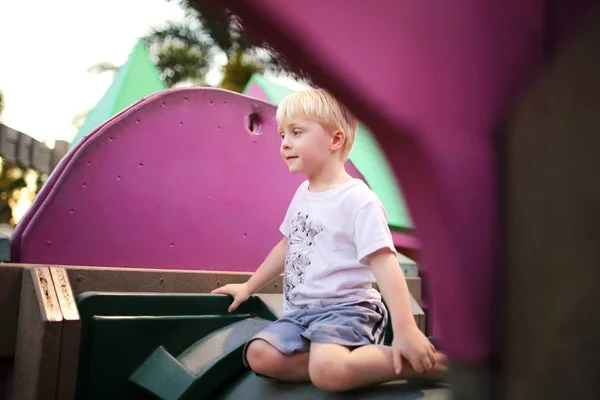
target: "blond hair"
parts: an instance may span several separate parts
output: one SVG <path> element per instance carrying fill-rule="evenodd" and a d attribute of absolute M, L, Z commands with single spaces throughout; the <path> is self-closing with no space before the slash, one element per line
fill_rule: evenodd
<path fill-rule="evenodd" d="M 358 122 L 351 112 L 332 95 L 327 91 L 323 89 L 310 89 L 295 92 L 287 96 L 279 105 L 276 115 L 277 122 L 279 126 L 283 126 L 289 123 L 296 118 L 304 118 L 312 120 L 320 124 L 327 130 L 331 132 L 342 131 L 345 135 L 345 140 L 342 146 L 341 151 L 343 161 L 347 161 L 355 139 Z"/>

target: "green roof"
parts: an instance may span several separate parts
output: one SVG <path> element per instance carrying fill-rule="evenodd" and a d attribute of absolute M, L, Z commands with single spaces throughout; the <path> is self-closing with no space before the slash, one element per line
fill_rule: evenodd
<path fill-rule="evenodd" d="M 279 104 L 282 100 L 290 94 L 296 91 L 289 88 L 271 81 L 260 74 L 256 73 L 253 75 L 243 91 L 245 93 L 249 90 L 253 83 L 256 83 L 265 93 L 271 102 L 275 104 Z"/>
<path fill-rule="evenodd" d="M 126 63 L 119 68 L 116 72 L 113 81 L 103 96 L 93 109 L 89 112 L 84 123 L 70 144 L 71 148 L 88 133 L 116 114 L 125 109 L 140 99 L 155 92 L 166 89 L 166 85 L 160 77 L 159 72 L 150 59 L 142 40 L 140 39 L 130 54 Z"/>
<path fill-rule="evenodd" d="M 382 202 L 388 215 L 388 223 L 393 230 L 410 230 L 413 226 L 399 184 L 386 157 L 379 144 L 368 129 L 360 123 L 354 145 L 350 155 L 350 160 L 363 176 L 369 185 Z M 288 95 L 296 91 L 271 81 L 259 74 L 254 74 L 244 90 L 245 94 L 254 82 L 260 87 L 272 103 L 278 104 Z"/>

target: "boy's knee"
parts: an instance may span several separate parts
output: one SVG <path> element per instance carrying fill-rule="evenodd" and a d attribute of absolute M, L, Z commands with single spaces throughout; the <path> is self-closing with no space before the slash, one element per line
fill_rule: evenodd
<path fill-rule="evenodd" d="M 320 359 L 311 360 L 309 364 L 309 375 L 312 383 L 319 388 L 325 391 L 336 392 L 348 390 L 351 387 L 350 376 L 347 364 L 341 360 L 329 358 L 318 358 Z"/>
<path fill-rule="evenodd" d="M 246 353 L 246 356 L 250 369 L 254 372 L 262 375 L 271 376 L 275 375 L 281 366 L 281 360 L 285 356 L 267 342 L 261 339 L 256 339 L 249 343 Z"/>

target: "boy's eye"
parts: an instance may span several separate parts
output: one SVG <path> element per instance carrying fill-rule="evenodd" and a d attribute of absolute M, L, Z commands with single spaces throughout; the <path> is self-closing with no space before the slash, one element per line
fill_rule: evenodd
<path fill-rule="evenodd" d="M 301 133 L 297 130 L 295 130 L 294 129 L 293 134 L 297 136 L 298 135 Z"/>

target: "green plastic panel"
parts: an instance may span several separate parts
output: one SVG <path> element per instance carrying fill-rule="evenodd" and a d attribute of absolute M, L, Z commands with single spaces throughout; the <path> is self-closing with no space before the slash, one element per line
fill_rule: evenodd
<path fill-rule="evenodd" d="M 89 347 L 86 373 L 79 376 L 78 382 L 87 399 L 113 399 L 146 398 L 129 383 L 128 379 L 134 372 L 159 346 L 163 346 L 168 353 L 177 354 L 194 344 L 197 340 L 227 325 L 248 318 L 248 314 L 228 316 L 162 316 L 128 317 L 92 317 L 92 339 L 86 341 Z"/>
<path fill-rule="evenodd" d="M 134 373 L 130 378 L 130 380 L 148 392 L 163 400 L 175 400 L 180 399 L 193 383 L 196 376 L 188 370 L 162 346 L 159 346 L 152 354 Z"/>
<path fill-rule="evenodd" d="M 256 296 L 252 296 L 231 314 L 227 311 L 232 300 L 231 296 L 223 295 L 199 294 L 145 293 L 99 292 L 85 292 L 78 296 L 77 301 L 82 320 L 90 318 L 95 315 L 112 316 L 137 316 L 144 315 L 149 316 L 180 315 L 225 315 L 248 314 L 265 319 L 272 319 L 276 318 L 274 311 L 270 308 Z"/>
<path fill-rule="evenodd" d="M 373 191 L 379 198 L 385 207 L 388 218 L 388 223 L 393 230 L 400 231 L 409 231 L 413 229 L 413 224 L 403 197 L 401 188 L 384 152 L 372 134 L 364 125 L 360 124 L 357 133 L 355 140 L 355 144 L 350 154 L 350 159 L 355 166 L 361 173 Z"/>
<path fill-rule="evenodd" d="M 157 398 L 134 386 L 128 379 L 136 370 L 159 346 L 163 346 L 169 354 L 180 354 L 200 339 L 227 325 L 253 317 L 271 320 L 276 318 L 275 313 L 258 298 L 253 296 L 233 313 L 228 313 L 227 309 L 231 302 L 231 297 L 223 295 L 192 294 L 113 293 L 88 292 L 77 297 L 81 320 L 81 334 L 77 389 L 77 397 L 81 399 L 136 399 Z"/>
<path fill-rule="evenodd" d="M 160 346 L 140 367 L 130 378 L 132 382 L 161 399 L 168 400 L 188 400 L 203 398 L 210 398 L 217 394 L 219 388 L 228 385 L 231 380 L 245 370 L 241 361 L 243 348 L 247 341 L 254 335 L 266 327 L 271 321 L 257 318 L 248 318 L 217 330 L 192 345 L 184 351 L 175 359 Z"/>

